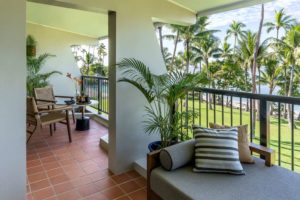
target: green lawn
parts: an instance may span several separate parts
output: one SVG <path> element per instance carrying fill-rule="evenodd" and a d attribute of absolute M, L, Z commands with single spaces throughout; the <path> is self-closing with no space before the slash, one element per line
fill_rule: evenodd
<path fill-rule="evenodd" d="M 281 166 L 286 168 L 291 169 L 291 158 L 292 152 L 291 141 L 292 135 L 291 130 L 286 119 L 281 119 Z M 278 165 L 278 154 L 279 150 L 278 145 L 278 118 L 270 116 L 270 147 L 276 151 L 276 159 Z M 296 126 L 299 127 L 294 130 L 294 160 L 295 166 L 294 170 L 300 173 L 300 121 L 295 121 Z M 206 127 L 206 103 L 202 101 L 201 106 L 201 126 Z M 230 108 L 224 106 L 224 124 L 231 125 Z M 240 109 L 233 109 L 233 125 L 240 125 Z M 216 106 L 216 123 L 222 124 L 222 106 Z M 250 124 L 250 112 L 242 111 L 242 124 Z M 259 143 L 259 121 L 257 121 L 256 124 L 255 138 L 253 140 L 254 143 Z M 214 122 L 214 111 L 209 109 L 208 118 L 208 122 Z M 195 112 L 199 113 L 199 101 L 195 101 L 194 108 Z M 194 120 L 194 124 L 200 124 L 200 117 L 196 117 Z M 193 110 L 192 101 L 189 101 L 189 110 Z M 190 131 L 188 135 L 193 135 Z M 249 131 L 250 133 L 250 126 Z"/>

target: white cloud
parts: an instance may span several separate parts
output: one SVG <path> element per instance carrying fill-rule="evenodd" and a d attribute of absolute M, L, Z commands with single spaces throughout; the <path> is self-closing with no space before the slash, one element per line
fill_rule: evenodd
<path fill-rule="evenodd" d="M 211 24 L 210 24 L 209 28 L 213 28 L 213 29 L 221 27 L 229 26 L 232 22 L 234 20 L 242 22 L 246 24 L 251 24 L 259 21 L 260 17 L 260 5 L 256 5 L 251 7 L 239 9 L 222 13 L 210 16 Z M 274 16 L 275 10 L 279 10 L 283 8 L 285 9 L 286 14 L 293 16 L 295 18 L 299 21 L 300 21 L 300 0 L 278 0 L 265 4 L 265 21 L 269 21 L 273 20 Z"/>

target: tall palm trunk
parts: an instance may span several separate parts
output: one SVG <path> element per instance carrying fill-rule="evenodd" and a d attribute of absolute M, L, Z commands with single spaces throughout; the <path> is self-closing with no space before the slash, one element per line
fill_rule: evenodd
<path fill-rule="evenodd" d="M 205 63 L 206 67 L 207 79 L 210 80 L 209 66 L 209 64 L 208 57 L 205 57 Z M 209 82 L 209 88 L 211 85 L 209 80 Z"/>
<path fill-rule="evenodd" d="M 185 45 L 186 45 L 185 49 L 186 47 L 186 52 L 187 56 L 186 61 L 186 73 L 189 73 L 190 57 L 189 59 L 189 40 L 186 40 Z M 186 101 L 185 108 L 187 113 L 188 113 L 189 107 L 189 102 L 188 104 L 189 98 L 189 94 L 188 91 L 185 99 Z M 185 119 L 185 124 L 188 125 L 188 114 L 186 114 Z"/>
<path fill-rule="evenodd" d="M 259 65 L 258 70 L 258 80 L 259 78 L 258 82 L 259 86 L 258 87 L 258 93 L 261 94 L 261 81 L 260 83 L 261 77 L 261 70 Z"/>
<path fill-rule="evenodd" d="M 248 67 L 245 67 L 245 85 L 247 92 L 248 90 L 247 86 L 248 80 Z M 246 111 L 249 111 L 249 99 L 247 99 Z"/>
<path fill-rule="evenodd" d="M 233 53 L 235 56 L 236 47 L 237 39 L 237 35 L 235 35 L 234 38 L 234 46 Z"/>
<path fill-rule="evenodd" d="M 207 77 L 209 81 L 209 89 L 212 85 L 214 88 L 214 84 L 212 84 L 211 79 L 211 75 L 209 71 L 209 61 L 207 55 L 205 58 L 205 62 L 207 74 Z M 209 94 L 209 109 L 213 109 L 212 104 L 212 96 L 213 95 Z"/>
<path fill-rule="evenodd" d="M 186 73 L 189 73 L 190 60 L 190 56 L 189 53 L 190 55 L 189 49 L 190 51 L 190 41 L 188 40 L 186 40 L 186 58 L 187 56 L 186 61 Z"/>
<path fill-rule="evenodd" d="M 87 73 L 88 77 L 90 74 L 89 73 L 90 69 L 90 65 L 88 63 L 87 65 Z"/>
<path fill-rule="evenodd" d="M 293 96 L 293 87 L 294 77 L 295 69 L 295 65 L 293 62 L 290 75 L 290 79 L 289 86 L 288 95 L 289 97 Z M 292 115 L 295 113 L 292 113 L 292 106 L 290 103 L 288 106 L 288 121 L 290 126 L 292 123 Z"/>
<path fill-rule="evenodd" d="M 272 95 L 273 93 L 274 83 L 272 82 L 274 81 L 270 82 L 269 87 L 269 95 Z M 274 109 L 272 104 L 270 104 L 270 115 L 273 115 Z"/>
<path fill-rule="evenodd" d="M 175 37 L 174 45 L 174 49 L 172 57 L 171 68 L 175 67 L 174 66 L 175 59 L 176 55 L 177 49 L 179 38 L 179 30 L 177 30 L 176 39 Z"/>
<path fill-rule="evenodd" d="M 254 56 L 252 72 L 252 93 L 255 94 L 256 92 L 256 71 L 258 64 L 258 55 L 260 43 L 260 41 L 262 30 L 264 19 L 264 4 L 262 4 L 261 7 L 261 16 L 258 33 L 257 36 L 255 46 Z M 256 111 L 256 107 L 258 109 L 259 107 L 259 103 L 257 100 L 256 102 L 254 101 L 252 105 L 253 105 L 253 109 L 254 113 L 252 113 L 252 115 L 253 129 L 251 130 L 255 130 L 255 126 L 256 120 L 258 117 L 255 112 Z M 257 113 L 257 115 L 259 115 L 259 111 Z"/>
<path fill-rule="evenodd" d="M 287 74 L 286 67 L 284 67 L 284 75 L 285 79 L 284 88 L 285 96 L 289 95 L 288 94 L 287 81 Z M 284 110 L 283 115 L 286 120 L 287 117 L 287 104 L 284 104 Z"/>
<path fill-rule="evenodd" d="M 160 43 L 161 52 L 165 63 L 164 49 L 163 45 L 162 30 L 162 26 L 160 26 L 162 25 L 158 26 L 159 37 Z"/>

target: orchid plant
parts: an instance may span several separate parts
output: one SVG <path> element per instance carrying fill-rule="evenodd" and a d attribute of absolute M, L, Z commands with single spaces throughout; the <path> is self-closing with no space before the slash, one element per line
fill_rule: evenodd
<path fill-rule="evenodd" d="M 79 95 L 78 91 L 79 91 L 82 84 L 82 80 L 81 79 L 77 77 L 73 77 L 71 73 L 67 73 L 66 77 L 70 79 L 74 82 L 76 92 L 76 96 Z"/>

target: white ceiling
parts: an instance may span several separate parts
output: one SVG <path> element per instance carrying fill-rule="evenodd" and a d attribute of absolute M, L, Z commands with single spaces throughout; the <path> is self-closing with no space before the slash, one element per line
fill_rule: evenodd
<path fill-rule="evenodd" d="M 41 25 L 51 28 L 81 35 L 90 37 L 95 38 L 103 37 L 108 35 L 108 18 L 107 14 L 98 13 L 79 10 L 55 6 L 30 2 L 27 2 L 27 22 L 30 23 Z"/>
<path fill-rule="evenodd" d="M 30 23 L 41 25 L 48 27 L 89 37 L 96 38 L 103 37 L 108 35 L 108 18 L 107 14 L 103 13 L 90 12 L 81 10 L 38 3 L 32 2 L 27 2 L 27 22 Z M 166 0 L 179 6 L 199 14 L 207 15 L 219 12 L 223 12 L 229 10 L 252 5 L 272 0 Z"/>
<path fill-rule="evenodd" d="M 269 1 L 273 1 L 271 0 L 167 0 L 169 1 L 194 12 L 200 13 L 211 14 L 215 12 L 220 12 L 232 9 L 254 5 Z"/>

